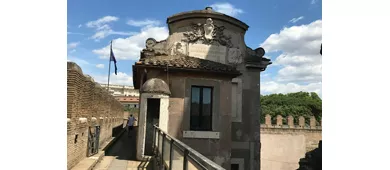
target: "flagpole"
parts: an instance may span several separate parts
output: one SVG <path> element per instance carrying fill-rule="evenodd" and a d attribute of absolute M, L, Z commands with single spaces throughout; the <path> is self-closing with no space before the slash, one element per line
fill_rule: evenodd
<path fill-rule="evenodd" d="M 110 77 L 110 73 L 111 59 L 111 51 L 110 53 L 109 60 L 109 64 L 108 77 L 108 94 L 109 92 L 109 87 Z M 112 48 L 112 40 L 111 42 L 110 51 Z"/>

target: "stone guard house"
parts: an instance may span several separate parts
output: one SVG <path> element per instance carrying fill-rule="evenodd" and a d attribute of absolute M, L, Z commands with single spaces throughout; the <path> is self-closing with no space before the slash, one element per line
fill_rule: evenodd
<path fill-rule="evenodd" d="M 142 50 L 140 58 L 133 66 L 134 87 L 140 90 L 140 104 L 139 125 L 137 143 L 137 160 L 152 154 L 151 148 L 153 139 L 153 125 L 157 123 L 160 128 L 212 160 L 226 169 L 251 170 L 260 169 L 260 72 L 265 70 L 267 65 L 271 64 L 269 59 L 263 58 L 265 51 L 261 47 L 253 50 L 245 45 L 244 36 L 249 26 L 237 19 L 227 15 L 213 11 L 209 6 L 205 9 L 179 13 L 169 17 L 167 21 L 169 29 L 169 35 L 167 39 L 159 42 L 152 38 L 146 39 L 146 48 Z"/>

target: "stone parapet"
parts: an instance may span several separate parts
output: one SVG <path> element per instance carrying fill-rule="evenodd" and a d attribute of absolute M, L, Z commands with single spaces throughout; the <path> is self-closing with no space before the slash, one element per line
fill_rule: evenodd
<path fill-rule="evenodd" d="M 265 115 L 265 123 L 260 126 L 261 154 L 261 169 L 275 169 L 275 167 L 284 167 L 278 169 L 298 169 L 299 165 L 299 160 L 304 157 L 305 153 L 311 151 L 317 147 L 320 140 L 322 140 L 322 130 L 321 123 L 317 121 L 314 117 L 310 117 L 310 121 L 306 122 L 304 117 L 299 117 L 294 122 L 294 117 L 290 115 L 285 117 L 278 115 L 273 118 L 269 115 Z"/>
<path fill-rule="evenodd" d="M 101 146 L 108 140 L 112 138 L 112 130 L 116 127 L 121 126 L 123 122 L 119 117 L 123 117 L 123 105 L 119 102 L 102 87 L 97 83 L 96 83 L 92 77 L 88 75 L 84 75 L 82 70 L 76 63 L 68 62 L 67 65 L 67 161 L 68 169 L 70 169 L 86 157 L 87 153 L 88 143 L 89 127 L 100 126 L 99 144 Z"/>
<path fill-rule="evenodd" d="M 312 117 L 311 115 L 309 122 L 311 123 L 307 124 L 305 123 L 305 119 L 303 116 L 299 116 L 298 119 L 298 123 L 295 123 L 294 121 L 294 117 L 290 115 L 286 117 L 282 117 L 281 115 L 278 115 L 273 119 L 276 120 L 276 123 L 272 123 L 272 118 L 268 113 L 265 117 L 265 123 L 263 124 L 261 124 L 261 128 L 285 128 L 296 129 L 322 129 L 321 122 L 322 121 L 318 122 L 313 115 Z"/>

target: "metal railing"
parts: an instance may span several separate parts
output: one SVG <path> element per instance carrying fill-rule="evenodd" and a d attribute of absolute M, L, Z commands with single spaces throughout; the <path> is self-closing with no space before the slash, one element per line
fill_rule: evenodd
<path fill-rule="evenodd" d="M 169 135 L 158 127 L 159 126 L 154 125 L 154 132 L 153 145 L 156 157 L 160 163 L 160 165 L 164 166 L 168 170 L 226 170 L 220 166 L 185 144 L 184 143 Z"/>

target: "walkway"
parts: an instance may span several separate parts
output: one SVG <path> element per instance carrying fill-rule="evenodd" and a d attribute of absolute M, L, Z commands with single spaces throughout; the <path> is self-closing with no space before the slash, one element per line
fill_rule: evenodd
<path fill-rule="evenodd" d="M 128 137 L 127 132 L 124 132 L 114 144 L 109 148 L 105 151 L 105 155 L 101 161 L 92 169 L 94 170 L 131 170 L 144 169 L 143 167 L 142 169 L 144 163 L 146 162 L 136 161 L 136 136 L 137 128 L 134 128 L 132 132 L 131 137 Z"/>

